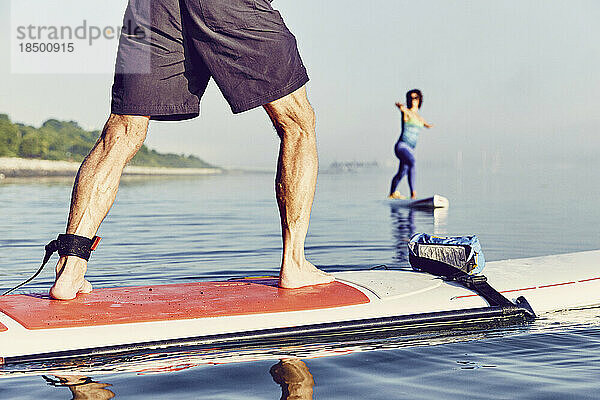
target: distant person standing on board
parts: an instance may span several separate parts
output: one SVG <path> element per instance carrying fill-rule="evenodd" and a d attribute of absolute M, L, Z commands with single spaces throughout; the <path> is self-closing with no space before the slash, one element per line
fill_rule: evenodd
<path fill-rule="evenodd" d="M 308 77 L 298 51 L 295 38 L 285 25 L 278 11 L 273 9 L 268 0 L 245 1 L 241 0 L 130 0 L 126 11 L 116 64 L 111 114 L 98 141 L 80 167 L 73 189 L 66 234 L 59 237 L 49 249 L 58 251 L 61 256 L 56 267 L 56 280 L 50 291 L 51 298 L 67 300 L 75 298 L 77 294 L 91 292 L 92 286 L 85 278 L 89 254 L 97 242 L 93 238 L 115 199 L 123 168 L 142 146 L 146 136 L 149 120 L 183 120 L 199 116 L 199 101 L 212 77 L 235 113 L 240 113 L 262 105 L 270 118 L 280 139 L 275 191 L 281 219 L 283 250 L 279 281 L 280 287 L 291 288 L 333 282 L 333 276 L 321 271 L 305 259 L 304 248 L 316 183 L 318 164 L 315 131 L 315 115 L 306 95 L 305 87 Z"/>
<path fill-rule="evenodd" d="M 401 112 L 402 120 L 402 128 L 400 136 L 395 145 L 395 153 L 400 162 L 398 171 L 392 180 L 389 195 L 390 198 L 399 199 L 407 199 L 396 188 L 404 176 L 407 175 L 410 192 L 410 196 L 413 200 L 417 197 L 414 185 L 415 175 L 415 161 L 414 150 L 416 146 L 420 130 L 424 127 L 430 128 L 434 125 L 429 124 L 419 115 L 418 111 L 421 107 L 423 102 L 423 96 L 420 90 L 414 89 L 406 93 L 406 106 L 399 102 L 395 103 Z"/>

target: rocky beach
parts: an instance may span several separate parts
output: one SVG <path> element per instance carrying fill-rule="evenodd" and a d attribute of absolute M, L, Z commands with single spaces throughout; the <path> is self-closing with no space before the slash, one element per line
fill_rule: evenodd
<path fill-rule="evenodd" d="M 0 157 L 0 179 L 9 178 L 38 177 L 71 176 L 75 176 L 81 164 L 74 162 L 33 159 L 29 159 L 9 157 Z M 127 166 L 124 171 L 124 175 L 155 176 L 168 176 L 201 175 L 216 174 L 223 173 L 223 170 L 219 168 L 177 168 L 155 167 Z"/>

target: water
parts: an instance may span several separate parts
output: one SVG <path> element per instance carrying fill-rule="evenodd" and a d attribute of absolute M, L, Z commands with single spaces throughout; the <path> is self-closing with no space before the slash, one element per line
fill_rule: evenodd
<path fill-rule="evenodd" d="M 600 383 L 600 310 L 592 309 L 548 315 L 530 325 L 493 330 L 404 337 L 375 337 L 363 340 L 250 348 L 146 355 L 124 359 L 104 359 L 87 371 L 52 371 L 43 366 L 25 366 L 0 380 L 0 398 L 35 399 L 101 398 L 262 399 L 282 397 L 282 385 L 302 399 L 339 399 L 440 398 L 499 399 L 598 398 Z M 478 233 L 488 260 L 544 255 L 600 248 L 600 209 L 595 205 L 600 195 L 600 182 L 596 172 L 576 164 L 540 165 L 509 171 L 499 168 L 478 168 L 467 170 L 420 165 L 419 194 L 440 193 L 450 198 L 451 206 L 447 213 L 394 209 L 384 199 L 393 170 L 375 169 L 353 174 L 320 174 L 306 250 L 308 258 L 327 271 L 362 269 L 383 263 L 393 268 L 407 266 L 406 239 L 417 231 L 454 235 Z M 90 264 L 88 277 L 96 287 L 169 283 L 277 273 L 280 253 L 279 223 L 273 195 L 272 174 L 234 174 L 220 176 L 185 178 L 124 179 L 115 205 L 98 233 L 103 239 Z M 0 186 L 0 291 L 16 285 L 36 269 L 43 255 L 43 245 L 63 231 L 70 193 L 70 179 L 3 181 Z M 52 280 L 51 267 L 23 291 L 36 292 L 48 290 Z"/>

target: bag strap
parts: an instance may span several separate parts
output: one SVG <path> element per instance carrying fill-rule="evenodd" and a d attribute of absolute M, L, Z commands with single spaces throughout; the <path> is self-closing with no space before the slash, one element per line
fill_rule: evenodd
<path fill-rule="evenodd" d="M 442 261 L 424 258 L 419 256 L 419 243 L 414 243 L 412 247 L 409 244 L 409 261 L 412 266 L 418 269 L 434 275 L 442 277 L 445 281 L 453 281 L 468 289 L 475 291 L 478 295 L 482 297 L 492 306 L 508 307 L 516 305 L 514 304 L 490 285 L 484 275 L 471 275 L 456 267 Z M 465 246 L 463 245 L 453 245 L 456 246 Z"/>
<path fill-rule="evenodd" d="M 483 275 L 469 275 L 465 273 L 462 273 L 452 279 L 454 281 L 469 289 L 474 291 L 488 302 L 492 306 L 501 306 L 499 307 L 516 306 L 503 295 L 495 289 L 487 282 L 487 278 Z"/>

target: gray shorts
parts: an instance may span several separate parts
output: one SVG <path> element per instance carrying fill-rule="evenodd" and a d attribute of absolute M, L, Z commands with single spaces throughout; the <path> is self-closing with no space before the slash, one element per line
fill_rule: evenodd
<path fill-rule="evenodd" d="M 130 0 L 125 15 L 122 34 L 120 39 L 112 91 L 112 113 L 123 115 L 145 115 L 157 120 L 182 120 L 199 116 L 199 102 L 207 86 L 209 80 L 212 76 L 235 114 L 275 101 L 300 88 L 309 80 L 298 51 L 295 38 L 285 25 L 279 13 L 271 7 L 269 0 Z"/>

